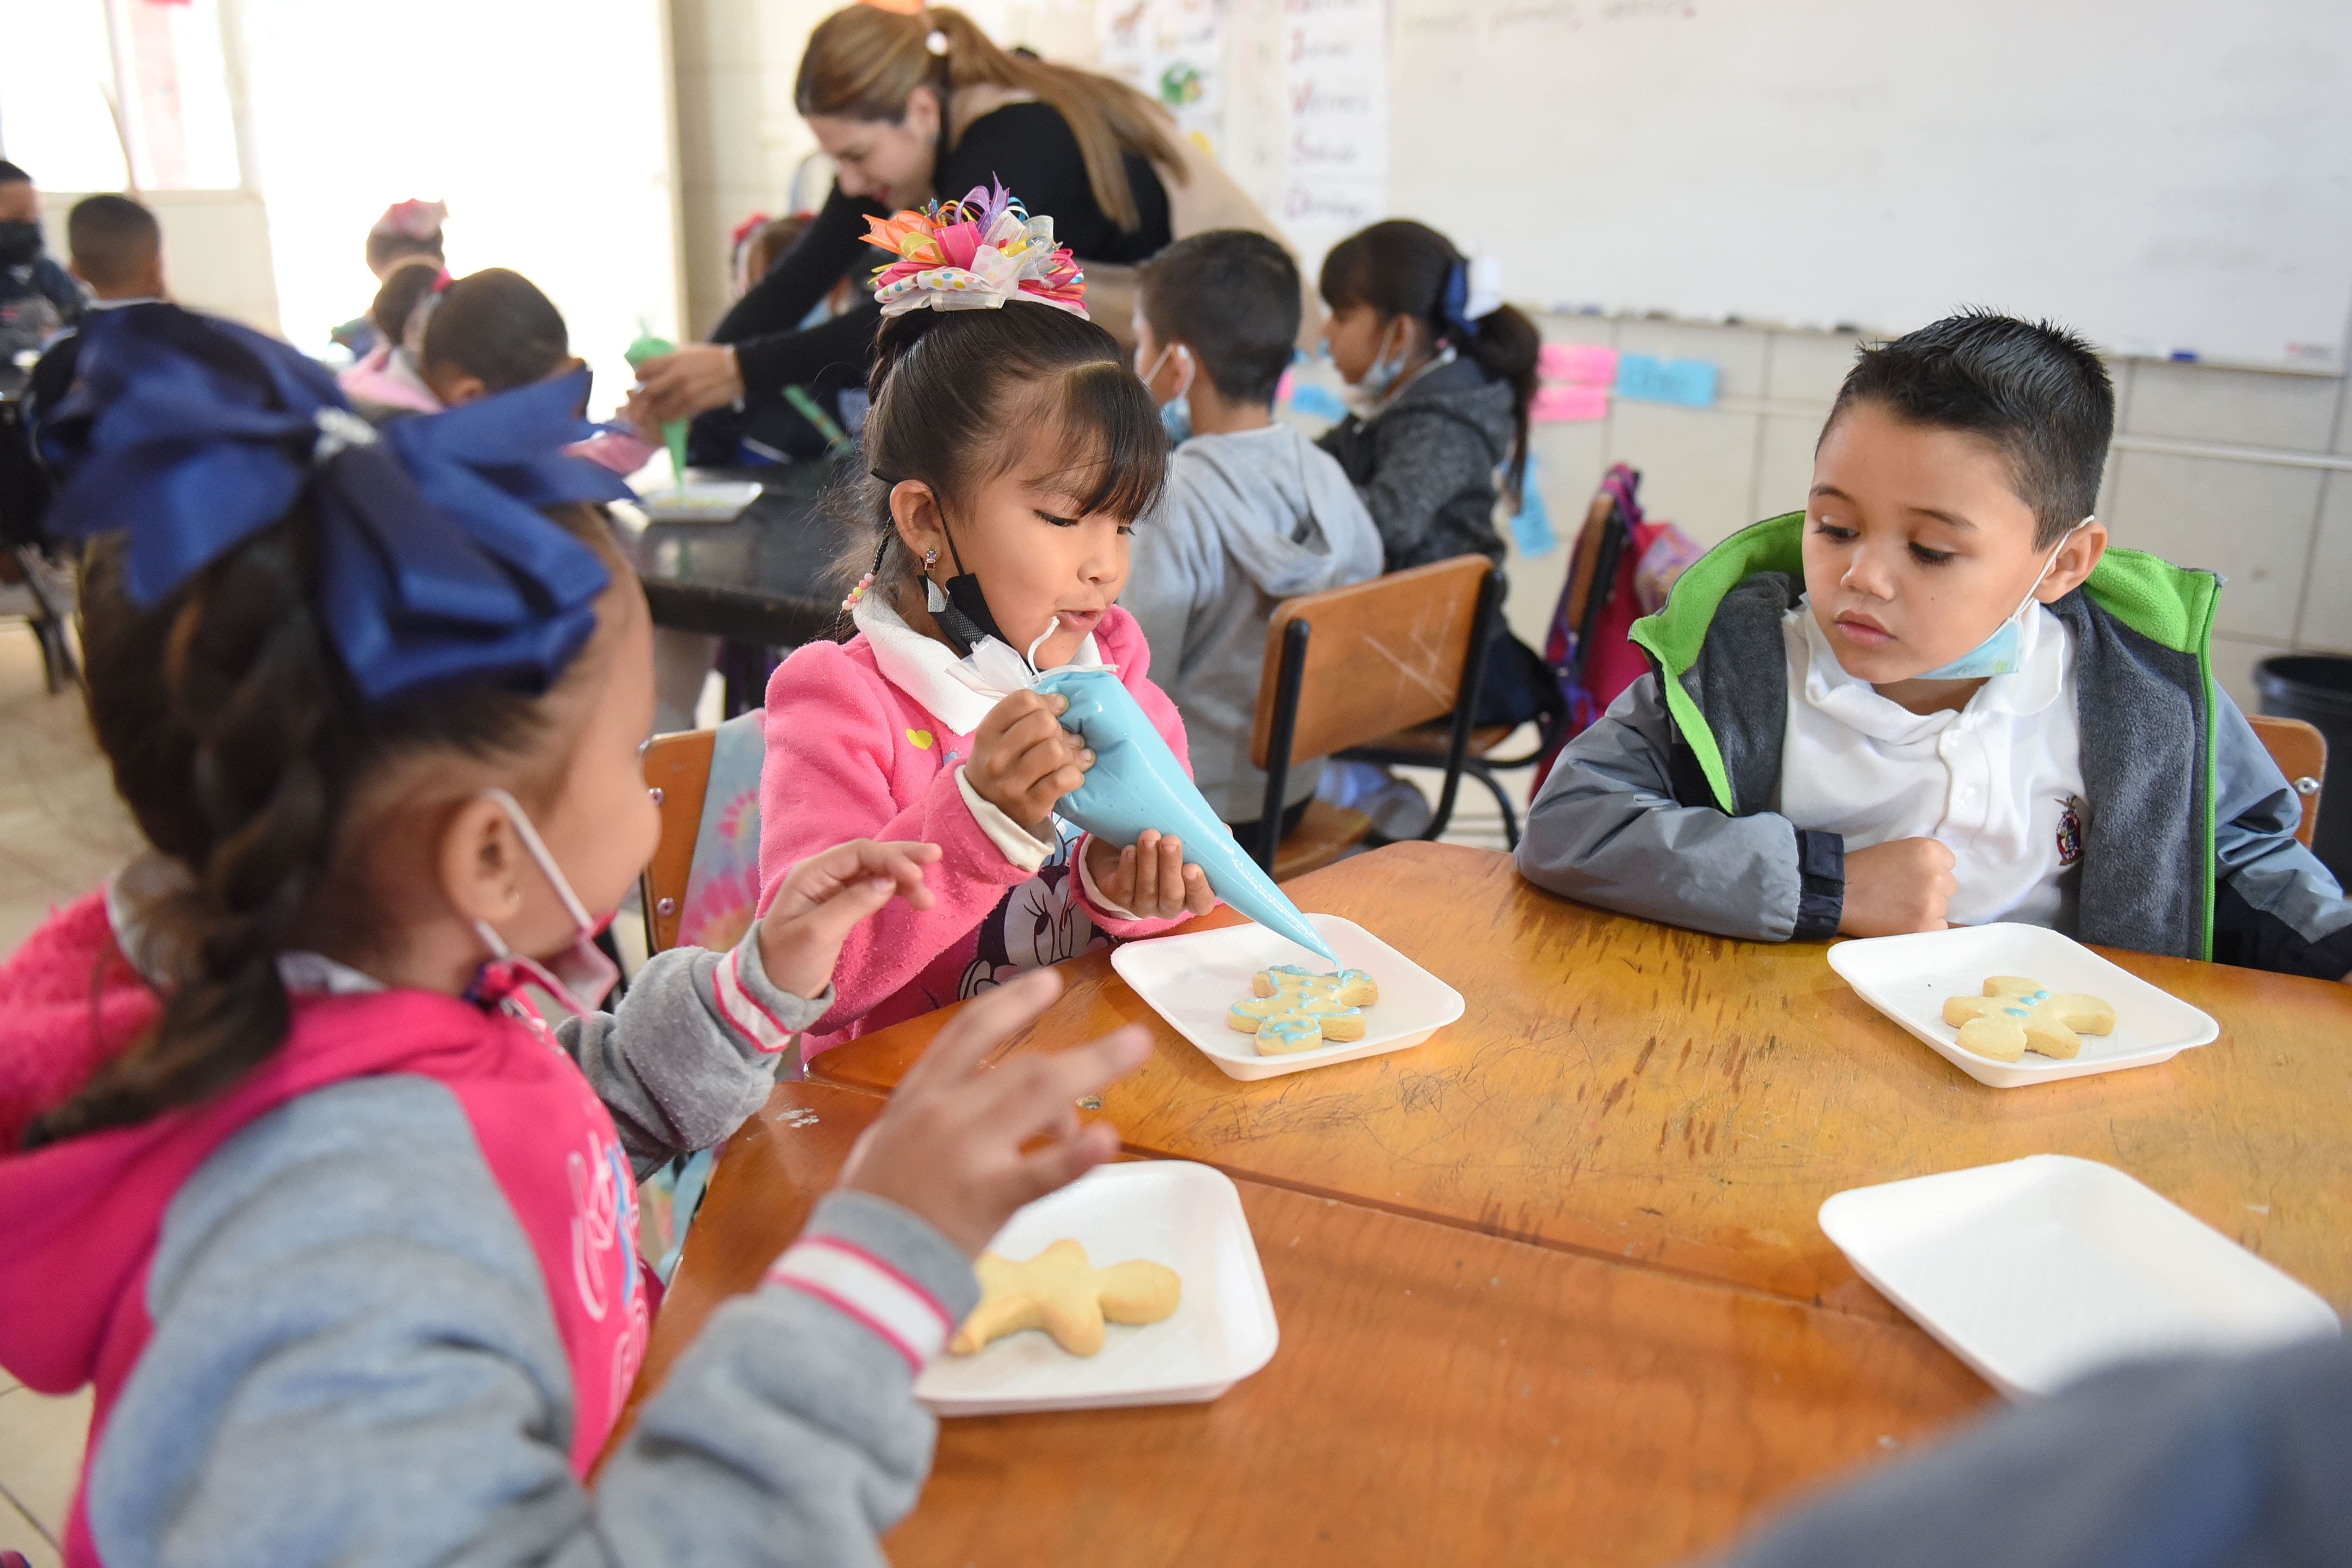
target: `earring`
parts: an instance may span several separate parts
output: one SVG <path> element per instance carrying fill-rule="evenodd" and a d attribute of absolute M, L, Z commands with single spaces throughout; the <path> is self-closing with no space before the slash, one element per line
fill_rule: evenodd
<path fill-rule="evenodd" d="M 938 557 L 938 551 L 935 547 L 926 550 L 923 559 L 923 565 L 927 570 L 935 564 Z"/>

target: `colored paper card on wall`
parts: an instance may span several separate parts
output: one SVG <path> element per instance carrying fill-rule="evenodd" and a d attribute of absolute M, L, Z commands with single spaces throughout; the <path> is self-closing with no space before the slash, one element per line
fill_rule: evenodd
<path fill-rule="evenodd" d="M 1615 390 L 1619 397 L 1705 408 L 1716 402 L 1717 367 L 1711 362 L 1694 360 L 1665 361 L 1651 355 L 1627 354 L 1620 357 Z"/>
<path fill-rule="evenodd" d="M 1606 418 L 1608 392 L 1602 386 L 1546 383 L 1539 386 L 1529 407 L 1530 420 L 1541 423 L 1589 422 Z"/>
<path fill-rule="evenodd" d="M 1289 401 L 1289 408 L 1297 414 L 1337 423 L 1347 416 L 1347 408 L 1339 396 L 1323 386 L 1311 382 L 1295 384 Z"/>
<path fill-rule="evenodd" d="M 1523 556 L 1543 556 L 1556 549 L 1559 541 L 1551 525 L 1538 482 L 1539 458 L 1532 450 L 1528 455 L 1522 481 L 1520 508 L 1507 520 L 1513 544 Z"/>
<path fill-rule="evenodd" d="M 1538 373 L 1542 379 L 1605 388 L 1614 383 L 1620 356 L 1614 349 L 1601 345 L 1561 343 L 1545 343 L 1539 350 Z"/>

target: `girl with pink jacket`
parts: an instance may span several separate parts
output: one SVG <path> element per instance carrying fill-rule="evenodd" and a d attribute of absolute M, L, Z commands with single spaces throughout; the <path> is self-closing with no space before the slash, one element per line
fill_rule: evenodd
<path fill-rule="evenodd" d="M 1115 603 L 1128 578 L 1129 534 L 1162 486 L 1168 448 L 1157 410 L 1108 333 L 1086 318 L 1077 270 L 1000 191 L 877 224 L 878 241 L 904 256 L 877 279 L 885 314 L 863 443 L 871 478 L 853 498 L 872 564 L 846 601 L 858 633 L 846 643 L 803 645 L 777 670 L 767 691 L 761 859 L 763 907 L 793 863 L 844 839 L 868 836 L 936 842 L 945 853 L 928 872 L 933 901 L 888 909 L 851 936 L 835 972 L 837 1002 L 803 1037 L 807 1055 L 1118 939 L 1155 934 L 1216 902 L 1178 838 L 1149 831 L 1124 847 L 1087 836 L 1055 815 L 1055 804 L 1082 781 L 1094 756 L 1057 722 L 1066 700 L 1025 688 L 997 691 L 966 658 L 993 638 L 1001 668 L 1024 655 L 1037 670 L 1069 664 L 1111 664 L 1189 772 L 1183 726 L 1171 702 L 1147 679 L 1149 650 L 1134 621 Z M 1012 246 L 1009 277 L 971 258 L 987 235 Z M 997 308 L 970 308 L 992 289 Z"/>

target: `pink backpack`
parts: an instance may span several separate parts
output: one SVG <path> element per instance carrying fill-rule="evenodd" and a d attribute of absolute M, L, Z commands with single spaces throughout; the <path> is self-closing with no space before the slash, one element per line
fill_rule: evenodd
<path fill-rule="evenodd" d="M 1551 619 L 1543 654 L 1568 705 L 1567 716 L 1553 731 L 1537 770 L 1535 788 L 1539 789 L 1560 747 L 1603 715 L 1611 704 L 1649 667 L 1645 655 L 1628 640 L 1633 622 L 1663 607 L 1675 580 L 1704 552 L 1686 533 L 1671 522 L 1645 520 L 1637 497 L 1641 474 L 1625 464 L 1613 465 L 1602 479 L 1571 556 L 1570 570 Z"/>

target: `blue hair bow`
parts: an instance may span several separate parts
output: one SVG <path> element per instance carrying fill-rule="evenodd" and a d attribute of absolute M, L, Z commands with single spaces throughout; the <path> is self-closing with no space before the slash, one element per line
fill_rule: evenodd
<path fill-rule="evenodd" d="M 283 343 L 231 323 L 164 306 L 97 314 L 84 326 L 76 387 L 38 432 L 45 459 L 63 480 L 50 516 L 54 527 L 80 538 L 121 529 L 129 536 L 125 586 L 135 602 L 152 605 L 243 540 L 285 516 L 309 486 L 320 525 L 318 612 L 365 698 L 375 703 L 458 676 L 540 690 L 553 683 L 594 631 L 594 601 L 610 580 L 601 558 L 537 509 L 562 502 L 602 502 L 632 495 L 617 476 L 562 451 L 593 432 L 578 412 L 587 394 L 587 371 L 496 394 L 454 410 L 401 420 L 378 432 L 352 413 L 328 372 Z"/>

